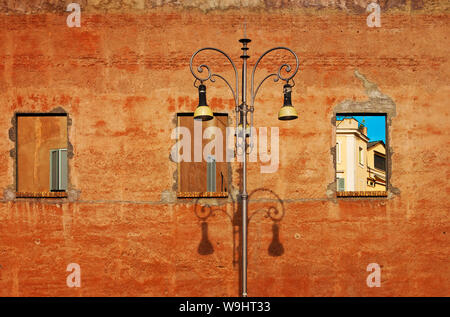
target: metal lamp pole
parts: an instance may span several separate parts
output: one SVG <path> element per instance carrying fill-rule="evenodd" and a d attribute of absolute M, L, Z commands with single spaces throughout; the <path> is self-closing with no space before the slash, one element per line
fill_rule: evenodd
<path fill-rule="evenodd" d="M 240 147 L 242 155 L 242 190 L 240 194 L 242 202 L 242 296 L 247 298 L 247 235 L 248 213 L 247 172 L 247 138 L 252 136 L 254 104 L 256 96 L 262 84 L 268 79 L 272 77 L 274 82 L 281 80 L 285 82 L 283 89 L 284 97 L 284 102 L 277 117 L 281 120 L 289 120 L 296 119 L 298 116 L 291 102 L 291 90 L 293 86 L 290 82 L 294 83 L 293 78 L 296 74 L 299 67 L 299 63 L 297 55 L 290 49 L 286 47 L 276 47 L 268 50 L 259 57 L 253 68 L 251 76 L 251 91 L 250 108 L 247 103 L 247 59 L 249 58 L 247 45 L 252 41 L 246 37 L 239 40 L 242 45 L 241 49 L 243 54 L 239 57 L 242 59 L 242 88 L 241 93 L 243 102 L 239 105 L 239 81 L 237 68 L 229 56 L 224 52 L 216 48 L 206 47 L 198 50 L 191 56 L 190 63 L 190 68 L 191 72 L 195 78 L 194 85 L 199 91 L 199 104 L 194 114 L 194 119 L 205 121 L 213 118 L 213 112 L 206 103 L 206 87 L 203 83 L 209 80 L 214 83 L 218 77 L 222 79 L 230 89 L 233 95 L 235 103 L 236 121 L 236 148 L 239 148 L 239 144 L 238 139 L 241 138 Z M 198 73 L 202 73 L 206 69 L 208 74 L 203 78 L 193 71 L 193 62 L 198 53 L 206 50 L 219 52 L 226 57 L 232 66 L 235 74 L 235 90 L 223 76 L 212 72 L 209 66 L 205 64 L 201 64 L 197 68 Z M 254 81 L 254 77 L 257 66 L 263 57 L 275 50 L 285 50 L 291 53 L 295 58 L 296 63 L 295 68 L 290 76 L 284 77 L 280 73 L 283 69 L 289 74 L 293 68 L 288 64 L 282 64 L 277 71 L 266 76 L 258 85 L 255 90 Z M 249 128 L 247 121 L 247 113 L 251 112 L 251 118 Z M 254 145 L 250 142 L 250 151 Z M 196 84 L 200 81 L 200 85 Z"/>

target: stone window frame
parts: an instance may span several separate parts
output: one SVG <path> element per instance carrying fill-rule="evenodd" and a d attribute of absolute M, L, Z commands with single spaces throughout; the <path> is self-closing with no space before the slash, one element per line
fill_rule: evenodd
<path fill-rule="evenodd" d="M 72 125 L 72 118 L 68 112 L 61 107 L 57 107 L 48 112 L 36 111 L 29 111 L 23 110 L 15 111 L 11 119 L 11 126 L 9 130 L 9 139 L 14 143 L 14 147 L 10 151 L 10 156 L 13 161 L 13 183 L 8 186 L 4 191 L 4 199 L 7 201 L 30 200 L 43 200 L 41 199 L 50 200 L 56 203 L 73 202 L 78 200 L 81 192 L 72 185 L 71 180 L 71 174 L 70 161 L 74 156 L 73 146 L 70 140 L 70 128 Z M 59 195 L 55 194 L 50 196 L 37 194 L 23 197 L 17 197 L 17 183 L 18 171 L 17 152 L 18 140 L 17 135 L 18 131 L 17 126 L 19 116 L 57 116 L 62 115 L 67 117 L 67 159 L 68 163 L 67 170 L 67 189 L 64 193 Z"/>

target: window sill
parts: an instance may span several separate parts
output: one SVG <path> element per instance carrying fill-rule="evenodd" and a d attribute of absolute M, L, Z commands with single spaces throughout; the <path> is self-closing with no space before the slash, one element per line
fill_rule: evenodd
<path fill-rule="evenodd" d="M 177 192 L 177 198 L 227 198 L 228 196 L 228 192 Z"/>
<path fill-rule="evenodd" d="M 337 197 L 387 197 L 387 192 L 385 191 L 337 191 L 336 193 Z"/>
<path fill-rule="evenodd" d="M 16 198 L 66 198 L 68 197 L 67 192 L 16 192 Z"/>

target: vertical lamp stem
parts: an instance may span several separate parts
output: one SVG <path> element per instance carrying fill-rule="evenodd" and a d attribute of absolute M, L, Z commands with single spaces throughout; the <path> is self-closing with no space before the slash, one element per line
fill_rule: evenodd
<path fill-rule="evenodd" d="M 241 48 L 243 52 L 240 58 L 243 60 L 242 69 L 242 103 L 240 110 L 242 113 L 242 126 L 241 133 L 243 141 L 242 144 L 243 165 L 242 178 L 242 190 L 241 194 L 242 204 L 242 296 L 247 298 L 247 224 L 248 220 L 247 209 L 248 198 L 247 187 L 247 165 L 246 159 L 247 153 L 246 149 L 247 141 L 246 129 L 247 125 L 247 115 L 248 109 L 246 97 L 247 89 L 247 59 L 250 57 L 246 54 L 248 49 L 247 44 L 252 40 L 245 38 L 239 40 L 243 46 Z"/>

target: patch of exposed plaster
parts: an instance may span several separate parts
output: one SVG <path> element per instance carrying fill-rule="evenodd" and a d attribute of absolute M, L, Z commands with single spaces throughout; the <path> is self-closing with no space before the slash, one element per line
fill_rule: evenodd
<path fill-rule="evenodd" d="M 387 118 L 387 125 L 386 129 L 387 133 L 386 137 L 387 153 L 387 175 L 386 175 L 388 187 L 388 199 L 400 194 L 400 190 L 398 188 L 394 187 L 391 181 L 392 161 L 392 157 L 393 151 L 390 145 L 390 129 L 392 118 L 396 116 L 396 105 L 392 99 L 387 95 L 381 92 L 378 85 L 368 80 L 365 75 L 361 74 L 357 69 L 354 72 L 355 77 L 361 81 L 368 97 L 368 101 L 359 102 L 352 100 L 345 100 L 334 107 L 333 115 L 331 121 L 334 129 L 336 125 L 336 114 L 341 113 L 352 113 L 385 114 Z M 335 180 L 327 186 L 327 197 L 336 201 L 337 182 Z M 330 150 L 335 170 L 336 168 L 336 146 L 333 146 Z"/>

